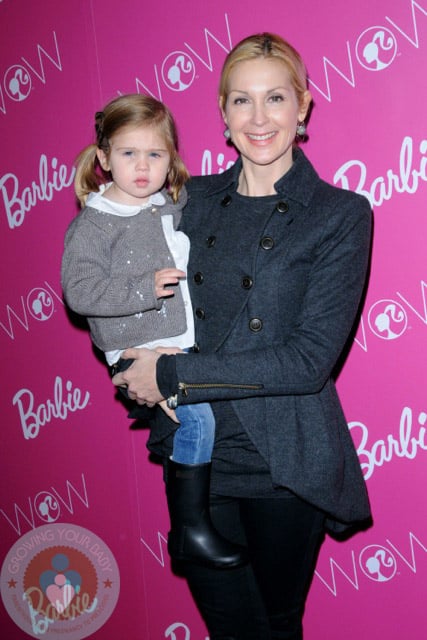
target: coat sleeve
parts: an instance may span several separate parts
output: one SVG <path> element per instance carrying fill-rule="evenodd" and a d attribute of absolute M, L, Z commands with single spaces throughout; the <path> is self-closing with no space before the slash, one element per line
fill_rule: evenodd
<path fill-rule="evenodd" d="M 192 354 L 176 356 L 176 365 L 179 384 L 179 402 L 184 403 L 263 396 L 311 394 L 319 392 L 330 377 L 347 342 L 354 324 L 366 280 L 370 251 L 372 219 L 371 207 L 366 199 L 347 192 L 336 203 L 328 218 L 320 240 L 315 249 L 308 281 L 296 322 L 291 333 L 283 343 L 236 353 L 219 351 L 211 354 Z"/>

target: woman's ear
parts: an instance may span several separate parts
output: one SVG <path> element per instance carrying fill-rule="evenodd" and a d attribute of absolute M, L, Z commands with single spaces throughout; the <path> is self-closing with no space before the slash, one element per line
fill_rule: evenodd
<path fill-rule="evenodd" d="M 225 106 L 224 102 L 222 98 L 220 98 L 219 101 L 219 107 L 223 121 L 227 127 L 228 125 L 225 112 Z"/>
<path fill-rule="evenodd" d="M 300 106 L 298 117 L 299 121 L 303 122 L 307 116 L 309 111 L 310 105 L 312 101 L 312 97 L 310 91 L 306 90 L 303 95 Z"/>
<path fill-rule="evenodd" d="M 110 169 L 109 160 L 107 155 L 103 149 L 97 148 L 96 152 L 98 160 L 100 165 L 104 171 L 109 171 Z"/>

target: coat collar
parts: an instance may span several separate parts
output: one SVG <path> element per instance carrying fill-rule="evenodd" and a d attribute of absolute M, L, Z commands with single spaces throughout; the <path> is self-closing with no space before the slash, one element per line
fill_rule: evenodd
<path fill-rule="evenodd" d="M 283 198 L 297 202 L 307 207 L 311 200 L 316 187 L 320 179 L 314 168 L 301 149 L 297 147 L 293 151 L 293 164 L 289 171 L 280 178 L 274 185 L 278 195 Z M 242 163 L 240 157 L 230 169 L 215 177 L 215 179 L 207 189 L 207 195 L 218 193 L 225 191 L 236 191 L 240 172 L 242 168 Z"/>

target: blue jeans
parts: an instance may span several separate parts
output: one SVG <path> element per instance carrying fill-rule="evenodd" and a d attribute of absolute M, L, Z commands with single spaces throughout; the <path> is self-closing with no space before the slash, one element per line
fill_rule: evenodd
<path fill-rule="evenodd" d="M 175 462 L 183 464 L 199 464 L 210 462 L 215 436 L 215 418 L 209 403 L 198 403 L 200 404 L 178 406 L 175 411 L 178 419 L 181 423 L 175 434 L 174 439 L 172 458 Z M 121 371 L 125 371 L 132 363 L 134 359 L 124 359 L 120 358 L 117 363 L 110 367 L 110 372 L 112 376 Z M 129 417 L 137 419 L 142 418 L 150 418 L 151 409 L 139 406 L 135 404 L 135 408 L 129 413 Z M 122 395 L 128 399 L 127 388 L 118 388 Z"/>
<path fill-rule="evenodd" d="M 215 419 L 211 408 L 208 403 L 181 405 L 177 407 L 175 411 L 180 424 L 174 436 L 172 460 L 178 463 L 185 464 L 199 464 L 210 462 L 214 442 L 215 432 Z"/>

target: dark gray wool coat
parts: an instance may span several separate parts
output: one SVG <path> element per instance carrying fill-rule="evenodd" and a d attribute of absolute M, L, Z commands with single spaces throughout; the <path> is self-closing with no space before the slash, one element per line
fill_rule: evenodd
<path fill-rule="evenodd" d="M 369 502 L 358 459 L 336 391 L 332 375 L 354 324 L 365 282 L 369 258 L 372 218 L 370 204 L 362 196 L 331 186 L 320 179 L 302 151 L 295 149 L 293 166 L 275 185 L 277 196 L 272 198 L 245 198 L 236 193 L 241 161 L 223 174 L 193 178 L 188 185 L 189 200 L 180 226 L 191 238 L 191 250 L 188 276 L 195 314 L 196 339 L 201 352 L 175 357 L 180 388 L 178 398 L 181 404 L 229 399 L 248 435 L 270 467 L 273 484 L 290 490 L 328 513 L 331 529 L 339 530 L 370 517 Z M 163 421 L 152 430 L 149 446 L 154 449 L 171 428 Z"/>

